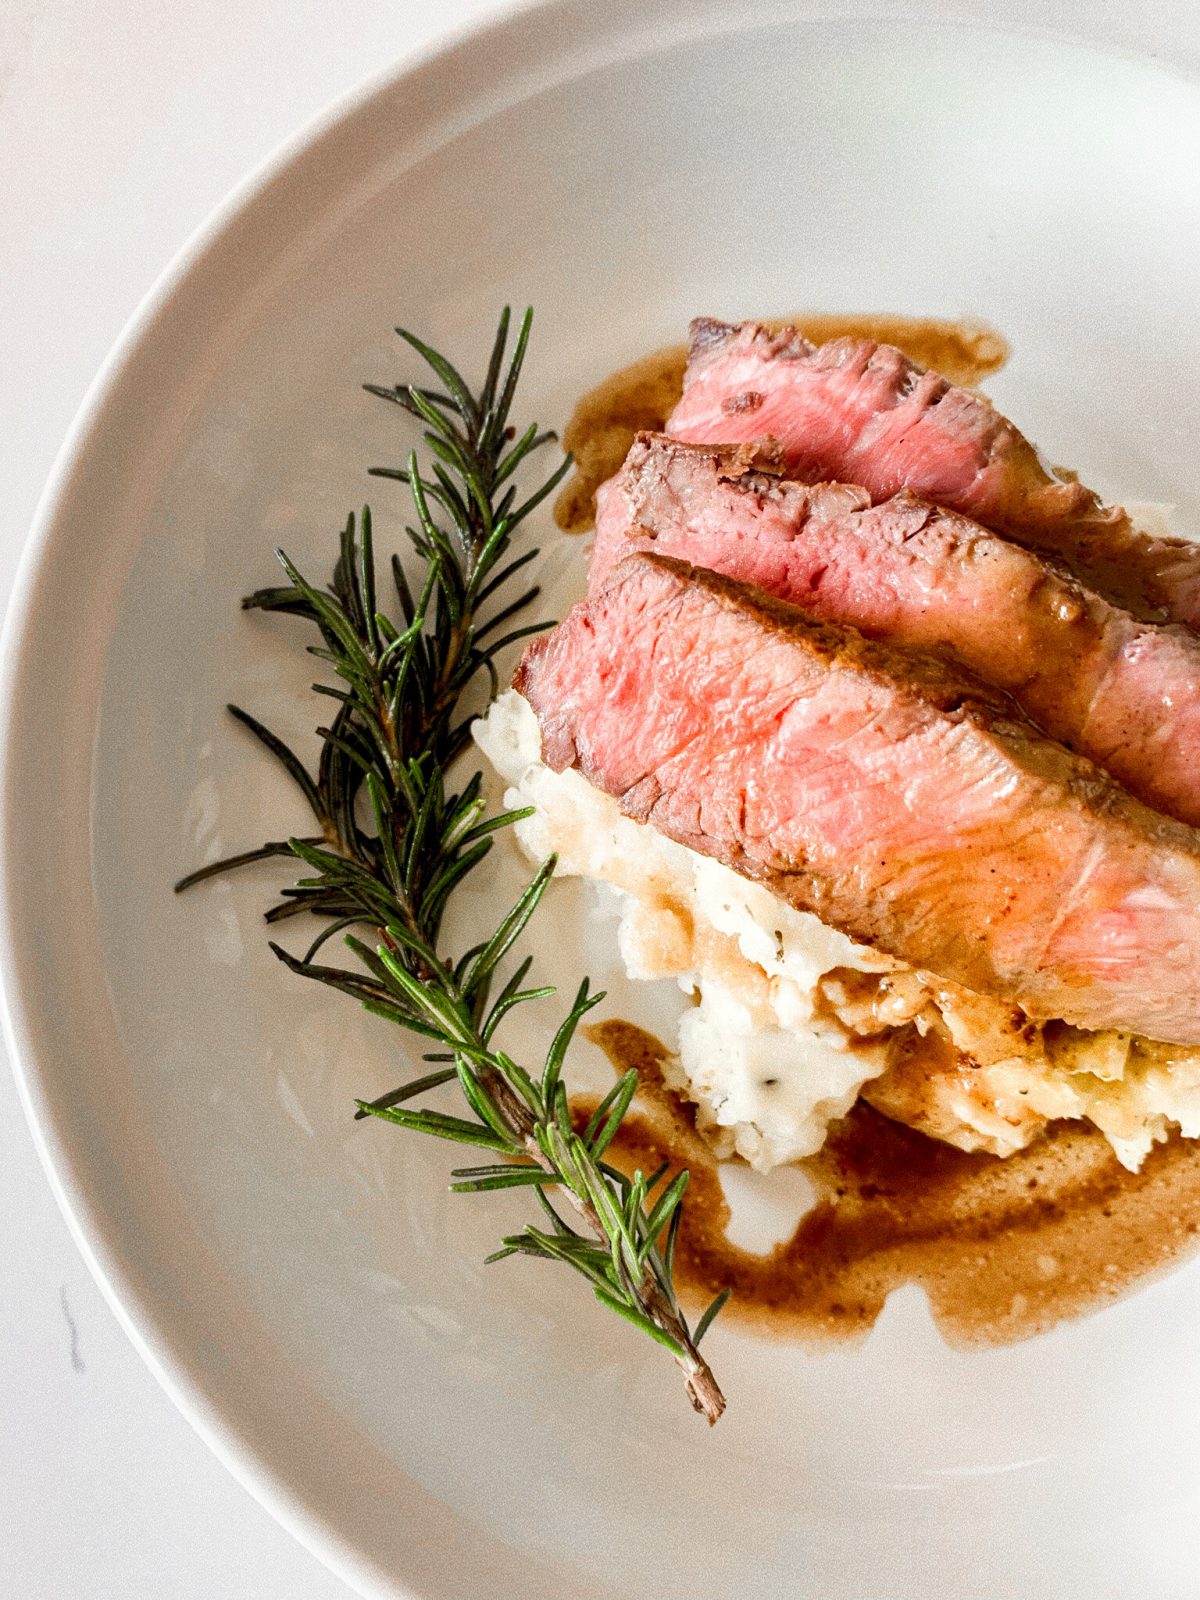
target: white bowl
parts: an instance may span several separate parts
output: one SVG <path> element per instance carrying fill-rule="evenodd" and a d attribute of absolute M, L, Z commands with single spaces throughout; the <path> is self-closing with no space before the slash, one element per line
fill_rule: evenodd
<path fill-rule="evenodd" d="M 1200 89 L 1174 70 L 1200 60 L 1195 10 L 1014 1 L 998 34 L 985 3 L 880 5 L 566 2 L 488 27 L 360 98 L 295 144 L 221 213 L 156 291 L 94 389 L 45 500 L 6 638 L 3 903 L 9 1039 L 48 1170 L 87 1258 L 145 1357 L 217 1452 L 279 1517 L 363 1594 L 465 1597 L 954 1597 L 1194 1596 L 1200 1492 L 1200 1264 L 1186 1266 L 1111 1309 L 1022 1345 L 971 1355 L 946 1350 L 915 1291 L 896 1295 L 866 1345 L 814 1354 L 718 1326 L 711 1343 L 731 1411 L 712 1434 L 686 1409 L 670 1363 L 537 1263 L 481 1269 L 480 1257 L 522 1206 L 443 1193 L 453 1154 L 348 1115 L 353 1096 L 389 1087 L 402 1047 L 384 1025 L 285 973 L 268 954 L 258 914 L 275 875 L 265 869 L 176 901 L 170 881 L 198 859 L 276 833 L 293 797 L 221 710 L 233 698 L 293 733 L 305 672 L 288 629 L 238 614 L 236 596 L 271 577 L 275 542 L 319 574 L 344 511 L 371 493 L 384 538 L 399 539 L 400 489 L 366 480 L 367 465 L 400 458 L 407 436 L 398 414 L 360 394 L 360 381 L 412 374 L 387 330 L 401 320 L 452 353 L 478 351 L 505 299 L 539 313 L 521 413 L 561 423 L 580 389 L 644 349 L 677 338 L 688 315 L 864 309 L 987 317 L 1014 347 L 993 391 L 1045 447 L 1110 492 L 1176 502 L 1180 525 L 1200 528 L 1194 442 L 1199 434 Z M 607 929 L 555 918 L 558 969 L 606 961 Z"/>

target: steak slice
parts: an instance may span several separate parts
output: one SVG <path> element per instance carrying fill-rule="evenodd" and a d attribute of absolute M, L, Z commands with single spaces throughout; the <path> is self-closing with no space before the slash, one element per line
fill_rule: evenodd
<path fill-rule="evenodd" d="M 862 484 L 877 501 L 906 488 L 1025 544 L 1060 556 L 1088 585 L 1144 620 L 1176 620 L 1200 630 L 1200 546 L 1187 540 L 1153 537 L 1137 532 L 1123 508 L 1103 506 L 1091 489 L 1051 473 L 1032 444 L 980 394 L 951 384 L 891 346 L 868 339 L 838 338 L 816 348 L 794 330 L 773 333 L 754 323 L 733 326 L 702 319 L 693 322 L 684 393 L 666 425 L 671 436 L 695 442 L 738 442 L 769 437 L 779 442 L 789 472 L 810 481 L 829 479 Z"/>
<path fill-rule="evenodd" d="M 1194 826 L 1200 825 L 1200 641 L 1189 630 L 1144 624 L 1084 587 L 1050 561 L 906 491 L 873 507 L 865 491 L 845 485 L 789 483 L 754 462 L 754 448 L 686 444 L 646 433 L 635 440 L 621 472 L 600 491 L 590 585 L 603 584 L 615 563 L 635 549 L 654 549 L 767 590 L 823 621 L 851 625 L 870 637 L 951 657 L 1008 693 L 1050 735 L 1105 767 L 1139 798 Z"/>
<path fill-rule="evenodd" d="M 1176 1043 L 1200 1043 L 1200 835 L 1142 806 L 1091 763 L 1065 750 L 1010 713 L 1004 699 L 957 668 L 865 640 L 855 632 L 812 621 L 795 608 L 721 576 L 657 554 L 635 554 L 551 633 L 528 646 L 514 681 L 540 718 L 544 759 L 556 771 L 574 766 L 639 822 L 731 866 L 856 939 L 976 991 L 1012 1000 L 1037 1019 L 1062 1018 L 1088 1029 L 1120 1028 Z"/>

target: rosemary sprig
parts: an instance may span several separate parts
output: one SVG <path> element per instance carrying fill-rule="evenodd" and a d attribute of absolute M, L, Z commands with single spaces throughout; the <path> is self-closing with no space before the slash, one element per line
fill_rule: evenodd
<path fill-rule="evenodd" d="M 448 772 L 467 745 L 478 684 L 497 691 L 499 653 L 547 624 L 521 622 L 539 590 L 513 585 L 537 551 L 511 556 L 513 535 L 569 470 L 567 457 L 531 495 L 519 501 L 514 475 L 534 450 L 555 437 L 531 425 L 517 436 L 508 420 L 528 341 L 532 313 L 524 313 L 509 357 L 509 311 L 504 310 L 478 394 L 446 359 L 404 329 L 396 330 L 429 367 L 439 387 L 367 387 L 420 419 L 433 466 L 424 472 L 413 451 L 403 469 L 374 469 L 409 486 L 416 517 L 406 531 L 423 571 L 418 589 L 410 586 L 398 557 L 391 560 L 397 610 L 390 616 L 378 600 L 370 512 L 346 520 L 331 584 L 318 590 L 278 551 L 288 582 L 247 596 L 245 608 L 293 614 L 316 626 L 321 642 L 308 648 L 339 680 L 312 686 L 337 707 L 318 732 L 323 745 L 314 775 L 276 736 L 241 708 L 228 708 L 287 770 L 314 816 L 313 833 L 270 842 L 187 875 L 178 890 L 247 863 L 275 856 L 298 857 L 305 870 L 265 915 L 273 923 L 307 912 L 325 923 L 302 957 L 270 945 L 289 970 L 348 994 L 371 1011 L 431 1043 L 426 1070 L 375 1101 L 359 1101 L 357 1114 L 484 1150 L 491 1160 L 455 1170 L 451 1189 L 464 1194 L 528 1187 L 543 1219 L 506 1238 L 488 1261 L 518 1254 L 564 1263 L 585 1278 L 599 1301 L 666 1347 L 681 1367 L 692 1404 L 712 1423 L 726 1402 L 697 1346 L 726 1296 L 718 1296 L 692 1331 L 678 1303 L 672 1271 L 688 1171 L 624 1174 L 604 1158 L 637 1091 L 636 1071 L 619 1079 L 581 1132 L 574 1125 L 561 1073 L 581 1018 L 602 998 L 584 979 L 536 1074 L 500 1047 L 497 1033 L 512 1010 L 555 991 L 527 984 L 532 958 L 512 964 L 514 950 L 549 883 L 556 862 L 547 859 L 490 936 L 459 954 L 447 953 L 440 935 L 448 901 L 492 847 L 494 834 L 528 812 L 487 816 L 478 772 L 454 790 Z M 457 1115 L 415 1103 L 456 1081 L 464 1103 Z M 356 963 L 350 968 L 317 962 L 323 944 L 340 932 Z"/>

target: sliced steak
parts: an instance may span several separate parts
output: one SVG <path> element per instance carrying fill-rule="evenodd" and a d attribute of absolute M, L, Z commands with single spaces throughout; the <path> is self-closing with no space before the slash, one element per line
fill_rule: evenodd
<path fill-rule="evenodd" d="M 922 969 L 1019 1004 L 1034 1018 L 1060 1017 L 1088 1029 L 1121 1028 L 1169 1041 L 1200 1043 L 1200 835 L 1142 806 L 1098 769 L 1008 713 L 1006 701 L 959 669 L 867 641 L 853 631 L 813 622 L 798 609 L 723 577 L 656 554 L 634 554 L 557 628 L 528 647 L 514 681 L 540 719 L 545 760 L 558 771 L 573 765 L 635 818 L 765 884 L 790 903 Z"/>
<path fill-rule="evenodd" d="M 907 491 L 872 507 L 866 491 L 844 485 L 806 485 L 782 479 L 755 461 L 754 448 L 692 445 L 645 433 L 637 438 L 620 473 L 600 492 L 591 579 L 594 589 L 631 550 L 654 549 L 762 588 L 824 621 L 851 625 L 873 638 L 950 656 L 1013 697 L 1052 736 L 1104 766 L 1141 799 L 1194 826 L 1200 824 L 1200 640 L 1188 630 L 1144 624 L 1078 583 L 1055 564 Z"/>
<path fill-rule="evenodd" d="M 737 442 L 770 437 L 779 443 L 791 474 L 814 481 L 829 479 L 862 484 L 877 501 L 907 488 L 1017 541 L 1061 556 L 1087 584 L 1145 620 L 1175 620 L 1200 630 L 1200 545 L 1185 540 L 1144 536 L 1121 508 L 1103 506 L 1091 489 L 1050 472 L 1032 444 L 983 397 L 923 368 L 894 347 L 868 339 L 838 338 L 816 348 L 794 330 L 772 333 L 758 324 L 727 325 L 703 319 L 693 323 L 684 394 L 666 425 L 668 434 L 694 442 Z"/>

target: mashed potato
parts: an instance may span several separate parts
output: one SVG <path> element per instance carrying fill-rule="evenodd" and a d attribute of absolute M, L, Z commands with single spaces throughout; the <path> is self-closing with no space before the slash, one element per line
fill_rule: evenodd
<path fill-rule="evenodd" d="M 697 1002 L 682 1018 L 674 1074 L 677 1086 L 699 1107 L 702 1124 L 721 1154 L 737 1153 L 761 1170 L 814 1153 L 822 1145 L 829 1121 L 846 1113 L 866 1081 L 886 1070 L 888 1050 L 882 1041 L 862 1042 L 831 1013 L 821 1016 L 819 980 L 831 970 L 881 971 L 891 965 L 809 915 L 789 908 L 769 891 L 622 815 L 615 802 L 573 771 L 555 773 L 541 761 L 541 737 L 533 711 L 519 693 L 503 693 L 473 730 L 475 739 L 507 785 L 506 805 L 536 807 L 534 815 L 516 824 L 517 841 L 535 861 L 557 852 L 560 872 L 604 883 L 619 894 L 619 948 L 629 976 L 642 979 L 674 977 Z"/>
<path fill-rule="evenodd" d="M 620 952 L 630 978 L 674 977 L 696 1003 L 684 1013 L 670 1074 L 675 1087 L 697 1106 L 697 1123 L 721 1156 L 737 1154 L 762 1171 L 819 1150 L 830 1122 L 844 1115 L 860 1093 L 885 1113 L 961 1148 L 1007 1155 L 1027 1144 L 1054 1118 L 1087 1118 L 1103 1131 L 1123 1163 L 1136 1170 L 1152 1145 L 1177 1125 L 1188 1137 L 1200 1136 L 1200 1049 L 1166 1046 L 1116 1033 L 1087 1034 L 1060 1024 L 1035 1025 L 1012 1007 L 942 982 L 863 947 L 726 868 L 621 815 L 616 803 L 573 771 L 555 773 L 542 762 L 539 728 L 531 708 L 516 691 L 507 691 L 474 726 L 475 740 L 508 786 L 506 804 L 536 808 L 515 830 L 521 847 L 535 860 L 557 852 L 560 872 L 605 884 L 618 898 Z"/>

